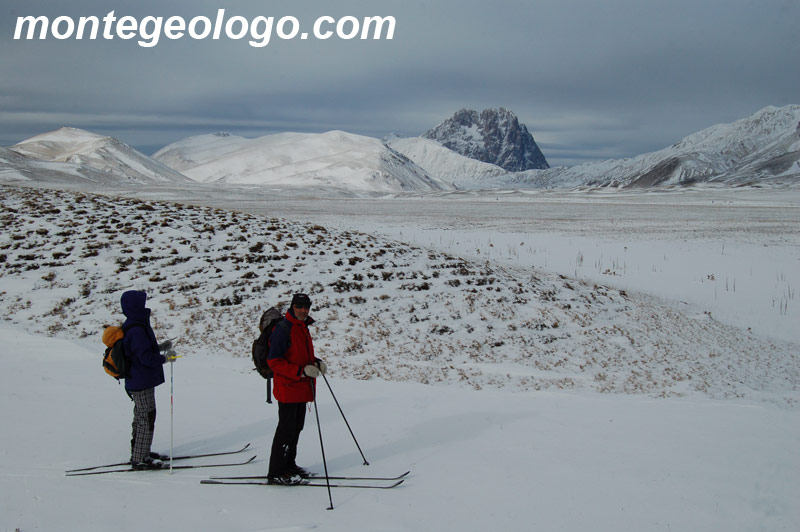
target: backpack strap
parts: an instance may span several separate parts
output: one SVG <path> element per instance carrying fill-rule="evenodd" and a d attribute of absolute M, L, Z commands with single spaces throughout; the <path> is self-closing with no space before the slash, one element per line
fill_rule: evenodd
<path fill-rule="evenodd" d="M 291 344 L 291 329 L 292 325 L 287 319 L 283 318 L 275 324 L 275 325 L 270 336 L 270 340 L 276 329 L 280 328 L 282 332 L 286 334 L 286 350 L 288 351 Z M 268 349 L 268 359 L 269 357 L 269 352 L 272 350 L 271 345 Z M 287 353 L 285 351 L 278 356 L 282 357 Z"/>
<path fill-rule="evenodd" d="M 292 325 L 288 320 L 284 318 L 279 321 L 276 325 L 276 326 L 280 326 L 287 334 L 289 339 L 289 344 L 288 342 L 287 346 L 290 345 L 291 339 L 291 329 Z"/>

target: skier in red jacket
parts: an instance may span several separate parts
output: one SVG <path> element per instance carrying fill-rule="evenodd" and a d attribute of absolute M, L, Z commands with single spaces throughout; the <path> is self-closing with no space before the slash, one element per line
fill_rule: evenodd
<path fill-rule="evenodd" d="M 268 359 L 268 364 L 274 373 L 274 396 L 278 403 L 279 418 L 272 445 L 268 476 L 269 484 L 297 484 L 310 474 L 296 464 L 297 446 L 300 433 L 304 427 L 306 404 L 315 400 L 315 378 L 327 371 L 325 362 L 315 357 L 312 339 L 307 327 L 315 322 L 309 315 L 311 304 L 310 298 L 305 294 L 295 294 L 284 318 L 290 327 L 275 326 L 271 335 Z"/>

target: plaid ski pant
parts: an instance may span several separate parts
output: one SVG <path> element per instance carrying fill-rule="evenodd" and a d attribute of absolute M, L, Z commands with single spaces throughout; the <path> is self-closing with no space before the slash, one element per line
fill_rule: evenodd
<path fill-rule="evenodd" d="M 132 429 L 131 452 L 131 458 L 132 462 L 141 462 L 148 458 L 150 454 L 154 433 L 156 414 L 155 389 L 151 388 L 139 391 L 132 391 L 129 394 L 134 403 Z"/>

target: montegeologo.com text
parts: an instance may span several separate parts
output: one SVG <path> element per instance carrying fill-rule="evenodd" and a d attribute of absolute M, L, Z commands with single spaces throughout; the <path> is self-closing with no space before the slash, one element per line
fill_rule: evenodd
<path fill-rule="evenodd" d="M 115 11 L 111 11 L 104 16 L 59 16 L 52 19 L 46 16 L 17 16 L 14 40 L 91 40 L 136 39 L 139 46 L 148 48 L 157 46 L 163 37 L 172 41 L 187 38 L 196 40 L 247 39 L 250 46 L 258 48 L 266 47 L 274 37 L 284 40 L 311 39 L 323 41 L 331 39 L 350 40 L 393 40 L 397 21 L 393 16 L 339 17 L 319 16 L 309 26 L 304 26 L 298 18 L 293 16 L 258 16 L 251 18 L 236 15 L 228 16 L 225 9 L 219 9 L 213 18 L 201 15 L 188 19 L 182 16 L 147 16 L 140 18 L 132 16 L 117 16 Z"/>

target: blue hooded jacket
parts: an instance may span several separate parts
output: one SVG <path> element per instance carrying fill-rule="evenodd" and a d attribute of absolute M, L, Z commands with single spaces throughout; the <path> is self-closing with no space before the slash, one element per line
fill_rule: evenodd
<path fill-rule="evenodd" d="M 145 291 L 125 291 L 121 297 L 122 312 L 127 318 L 122 327 L 124 334 L 123 340 L 126 352 L 130 356 L 131 365 L 129 374 L 125 381 L 125 387 L 127 391 L 139 391 L 155 387 L 165 382 L 163 365 L 166 361 L 165 357 L 160 354 L 155 335 L 150 324 L 150 316 L 151 310 L 145 307 L 147 296 Z"/>

